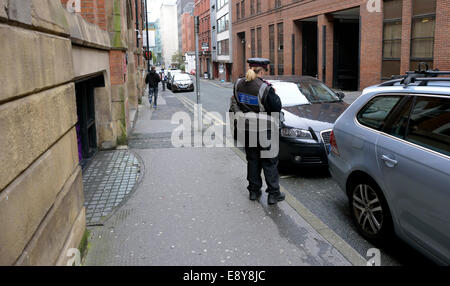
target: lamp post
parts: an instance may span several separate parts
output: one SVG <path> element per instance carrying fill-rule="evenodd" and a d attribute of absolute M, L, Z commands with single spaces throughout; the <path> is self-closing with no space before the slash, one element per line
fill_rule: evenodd
<path fill-rule="evenodd" d="M 196 84 L 197 106 L 197 114 L 198 122 L 197 127 L 199 132 L 202 131 L 202 109 L 201 105 L 200 86 L 200 78 L 199 74 L 200 70 L 199 51 L 199 17 L 195 16 L 194 20 L 195 24 L 195 46 L 196 68 Z"/>

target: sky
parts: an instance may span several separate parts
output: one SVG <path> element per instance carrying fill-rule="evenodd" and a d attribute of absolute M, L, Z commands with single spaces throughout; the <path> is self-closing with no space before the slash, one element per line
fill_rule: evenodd
<path fill-rule="evenodd" d="M 150 22 L 156 21 L 159 17 L 159 12 L 162 2 L 167 3 L 175 3 L 178 1 L 174 0 L 147 0 L 148 2 L 149 19 L 149 23 Z"/>

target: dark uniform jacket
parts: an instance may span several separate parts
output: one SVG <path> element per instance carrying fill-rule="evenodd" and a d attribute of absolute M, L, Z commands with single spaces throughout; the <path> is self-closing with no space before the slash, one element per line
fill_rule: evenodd
<path fill-rule="evenodd" d="M 236 112 L 240 111 L 245 113 L 249 112 L 253 112 L 257 113 L 262 112 L 266 112 L 269 114 L 272 112 L 280 112 L 282 108 L 282 104 L 280 99 L 271 85 L 259 77 L 251 82 L 247 82 L 244 78 L 240 78 L 236 83 L 233 96 L 231 100 L 231 105 L 230 112 Z M 258 99 L 258 95 L 263 84 L 267 86 L 262 96 Z"/>
<path fill-rule="evenodd" d="M 233 129 L 236 128 L 238 133 L 245 132 L 245 146 L 247 146 L 249 133 L 267 132 L 268 130 L 270 136 L 270 130 L 272 127 L 269 121 L 273 121 L 273 115 L 271 118 L 271 113 L 276 112 L 281 112 L 282 104 L 280 99 L 271 85 L 262 79 L 258 78 L 248 83 L 245 78 L 240 78 L 236 83 L 231 101 L 230 112 L 237 113 Z M 260 121 L 259 120 L 256 131 L 251 127 L 246 119 L 262 112 L 266 112 L 268 120 L 266 124 Z M 240 116 L 237 116 L 240 112 L 244 113 L 244 117 Z M 242 120 L 246 123 L 242 125 Z"/>
<path fill-rule="evenodd" d="M 157 88 L 160 81 L 161 81 L 160 76 L 155 72 L 157 71 L 151 70 L 147 75 L 145 80 L 146 84 L 149 84 L 149 87 L 152 88 Z"/>

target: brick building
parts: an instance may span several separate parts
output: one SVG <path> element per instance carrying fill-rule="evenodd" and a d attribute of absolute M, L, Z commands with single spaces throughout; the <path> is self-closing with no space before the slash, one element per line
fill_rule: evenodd
<path fill-rule="evenodd" d="M 181 17 L 181 21 L 182 23 L 181 27 L 182 41 L 182 48 L 181 50 L 183 55 L 189 52 L 195 52 L 195 40 L 194 17 L 192 14 L 188 13 L 184 13 Z"/>
<path fill-rule="evenodd" d="M 450 70 L 450 50 L 444 47 L 450 42 L 450 0 L 381 0 L 377 1 L 357 0 L 233 0 L 233 52 L 234 56 L 233 75 L 234 79 L 243 74 L 247 67 L 245 59 L 251 56 L 261 56 L 271 59 L 270 74 L 291 74 L 316 76 L 332 87 L 347 90 L 357 90 L 380 82 L 392 75 L 402 74 L 417 67 L 419 62 L 427 62 L 430 68 Z"/>
<path fill-rule="evenodd" d="M 211 35 L 210 4 L 210 0 L 196 0 L 194 3 L 194 16 L 199 16 L 199 40 L 200 62 L 200 75 L 207 73 L 210 79 L 211 77 L 212 68 L 211 49 Z"/>
<path fill-rule="evenodd" d="M 66 265 L 68 249 L 79 247 L 85 232 L 85 210 L 80 161 L 93 155 L 98 150 L 113 148 L 126 142 L 134 112 L 143 91 L 144 64 L 141 39 L 143 8 L 143 0 L 79 0 L 81 10 L 75 13 L 67 11 L 67 0 L 54 0 L 38 1 L 32 0 L 14 1 L 0 0 L 0 35 L 1 41 L 0 66 L 1 73 L 0 118 L 0 177 L 0 265 Z"/>
<path fill-rule="evenodd" d="M 217 0 L 211 2 L 211 37 L 212 49 L 213 73 L 213 77 L 222 80 L 227 81 L 231 80 L 233 58 L 232 47 L 232 28 L 231 0 Z"/>

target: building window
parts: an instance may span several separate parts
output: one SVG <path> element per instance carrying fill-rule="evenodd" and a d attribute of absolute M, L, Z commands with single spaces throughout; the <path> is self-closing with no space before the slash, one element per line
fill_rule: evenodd
<path fill-rule="evenodd" d="M 217 10 L 219 10 L 227 4 L 228 4 L 229 0 L 217 0 Z"/>
<path fill-rule="evenodd" d="M 256 57 L 256 42 L 255 33 L 255 29 L 251 29 L 251 56 L 252 58 Z"/>
<path fill-rule="evenodd" d="M 244 18 L 245 18 L 245 0 L 241 1 L 241 17 Z"/>
<path fill-rule="evenodd" d="M 237 3 L 236 6 L 236 19 L 239 20 L 240 18 L 240 10 L 241 12 L 240 7 L 240 3 Z"/>
<path fill-rule="evenodd" d="M 275 30 L 274 25 L 270 25 L 269 28 L 269 49 L 270 71 L 270 75 L 275 75 L 275 40 L 274 38 L 275 34 Z"/>
<path fill-rule="evenodd" d="M 218 33 L 220 33 L 229 30 L 229 14 L 226 14 L 217 20 L 217 27 Z"/>
<path fill-rule="evenodd" d="M 283 23 L 279 23 L 277 24 L 278 42 L 277 52 L 278 68 L 278 75 L 283 75 L 284 73 L 284 38 Z"/>
<path fill-rule="evenodd" d="M 251 0 L 250 12 L 252 16 L 253 15 L 255 14 L 255 0 Z"/>
<path fill-rule="evenodd" d="M 384 12 L 383 35 L 383 47 L 382 70 L 382 78 L 387 79 L 394 75 L 400 75 L 401 50 L 402 28 L 402 0 L 384 0 Z"/>
<path fill-rule="evenodd" d="M 218 42 L 218 55 L 229 55 L 229 39 L 227 39 Z"/>
<path fill-rule="evenodd" d="M 436 17 L 436 0 L 413 0 L 413 15 L 412 22 L 411 45 L 411 49 L 410 70 L 417 70 L 420 62 L 425 62 L 431 70 L 433 67 L 434 40 Z"/>
<path fill-rule="evenodd" d="M 261 13 L 261 0 L 256 0 L 256 11 L 257 13 Z"/>
<path fill-rule="evenodd" d="M 274 8 L 278 8 L 281 7 L 281 0 L 275 0 L 274 3 Z"/>
<path fill-rule="evenodd" d="M 260 27 L 258 28 L 257 29 L 257 57 L 262 57 L 262 28 Z"/>

